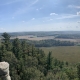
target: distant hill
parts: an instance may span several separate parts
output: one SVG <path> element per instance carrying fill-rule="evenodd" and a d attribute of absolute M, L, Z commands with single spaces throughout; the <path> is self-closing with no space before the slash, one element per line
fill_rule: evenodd
<path fill-rule="evenodd" d="M 21 36 L 30 35 L 39 36 L 37 37 L 42 36 L 52 36 L 62 34 L 80 34 L 80 31 L 36 31 L 34 32 L 9 32 L 9 33 L 12 37 Z M 3 33 L 0 33 L 0 38 L 2 34 Z"/>

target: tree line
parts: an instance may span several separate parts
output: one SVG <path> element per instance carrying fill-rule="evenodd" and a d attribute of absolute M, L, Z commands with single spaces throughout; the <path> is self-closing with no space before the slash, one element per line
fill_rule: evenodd
<path fill-rule="evenodd" d="M 61 34 L 59 35 L 58 35 L 54 38 L 58 38 L 67 39 L 80 39 L 80 34 Z"/>
<path fill-rule="evenodd" d="M 28 42 L 30 44 L 34 44 L 36 48 L 37 47 L 48 47 L 61 46 L 74 46 L 76 44 L 73 42 L 67 41 L 63 41 L 51 39 L 46 40 L 34 41 L 26 40 L 26 42 Z"/>

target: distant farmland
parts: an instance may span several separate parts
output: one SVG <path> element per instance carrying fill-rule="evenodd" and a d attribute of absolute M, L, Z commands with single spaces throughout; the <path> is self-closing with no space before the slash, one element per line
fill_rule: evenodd
<path fill-rule="evenodd" d="M 80 46 L 62 46 L 64 47 L 61 46 L 59 47 L 42 47 L 41 49 L 47 54 L 50 52 L 48 51 L 52 51 L 52 55 L 53 57 L 58 59 L 62 61 L 67 61 L 72 63 L 76 63 L 80 62 Z"/>
<path fill-rule="evenodd" d="M 11 39 L 19 38 L 20 39 L 25 39 L 38 41 L 41 40 L 54 39 L 54 40 L 67 41 L 76 42 L 80 42 L 80 39 L 66 39 L 56 38 L 53 36 L 49 36 L 39 37 L 31 35 L 27 35 L 25 36 L 21 36 L 11 37 Z"/>
<path fill-rule="evenodd" d="M 17 38 L 22 39 L 35 40 L 36 41 L 49 39 L 54 39 L 54 36 L 51 36 L 39 37 L 31 35 L 26 35 L 28 36 L 23 36 L 11 37 L 11 39 Z"/>

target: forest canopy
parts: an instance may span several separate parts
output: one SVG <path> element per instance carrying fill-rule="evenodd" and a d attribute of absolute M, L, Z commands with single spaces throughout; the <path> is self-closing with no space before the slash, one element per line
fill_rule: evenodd
<path fill-rule="evenodd" d="M 12 80 L 76 80 L 80 79 L 80 64 L 79 64 L 75 66 L 70 65 L 69 63 L 64 61 L 60 61 L 57 59 L 53 57 L 52 56 L 52 52 L 49 52 L 48 55 L 45 55 L 44 51 L 42 51 L 42 50 L 38 48 L 33 45 L 26 43 L 26 41 L 24 40 L 22 41 L 17 38 L 15 38 L 12 42 L 10 39 L 10 35 L 7 33 L 3 33 L 2 35 L 3 37 L 1 41 L 0 48 L 0 62 L 3 61 L 5 61 L 9 63 L 10 65 L 10 75 Z"/>

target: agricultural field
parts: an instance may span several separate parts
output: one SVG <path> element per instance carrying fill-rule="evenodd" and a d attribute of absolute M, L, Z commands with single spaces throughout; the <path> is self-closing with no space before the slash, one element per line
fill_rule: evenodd
<path fill-rule="evenodd" d="M 27 36 L 23 36 L 11 37 L 11 39 L 19 38 L 20 39 L 25 39 L 37 41 L 41 40 L 54 39 L 54 36 L 49 36 L 39 37 L 32 35 L 25 35 Z"/>
<path fill-rule="evenodd" d="M 67 61 L 71 63 L 76 63 L 80 62 L 80 46 L 62 46 L 58 47 L 43 47 L 39 49 L 41 49 L 47 54 L 50 52 L 48 51 L 52 51 L 52 55 L 53 57 L 58 59 L 59 60 L 63 61 Z"/>
<path fill-rule="evenodd" d="M 54 39 L 55 40 L 66 41 L 75 42 L 79 42 L 80 44 L 80 31 L 75 32 L 77 31 L 46 31 L 48 32 L 44 31 L 42 32 L 20 32 L 8 33 L 11 35 L 11 39 L 19 38 L 20 39 L 25 39 L 34 41 L 45 40 Z M 2 33 L 0 33 L 0 39 L 2 39 L 2 35 L 1 37 Z"/>
<path fill-rule="evenodd" d="M 39 37 L 32 35 L 25 35 L 27 36 L 23 36 L 11 37 L 11 39 L 19 38 L 20 39 L 25 39 L 34 41 L 47 40 L 52 39 L 62 41 L 66 41 L 75 42 L 79 42 L 80 44 L 80 39 L 65 39 L 61 38 L 63 39 L 59 38 L 55 38 L 54 36 L 49 36 Z"/>

